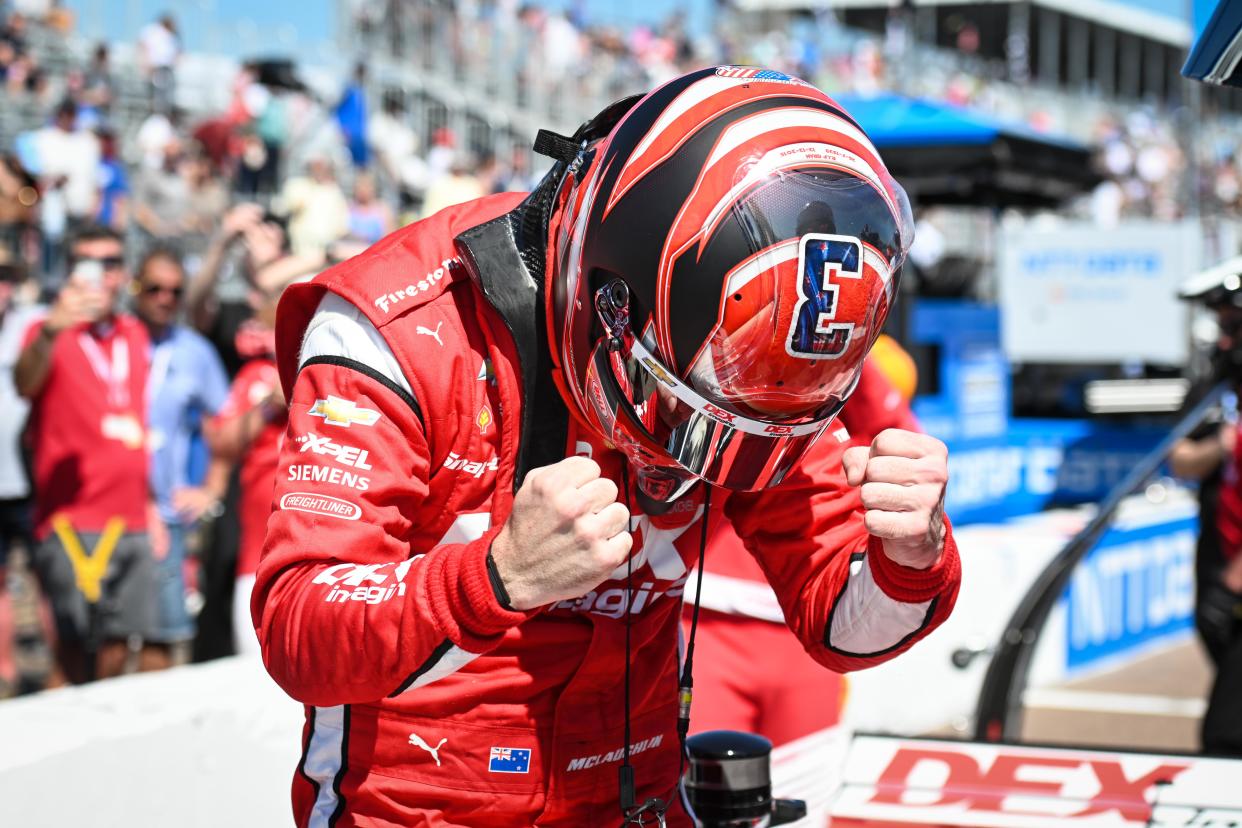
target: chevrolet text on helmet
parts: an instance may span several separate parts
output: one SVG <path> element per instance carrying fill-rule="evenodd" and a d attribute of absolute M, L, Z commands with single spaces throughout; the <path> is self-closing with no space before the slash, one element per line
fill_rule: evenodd
<path fill-rule="evenodd" d="M 838 413 L 856 383 L 866 354 L 879 333 L 897 291 L 900 270 L 913 235 L 908 200 L 857 123 L 833 99 L 801 80 L 771 70 L 730 66 L 704 69 L 679 77 L 634 102 L 606 132 L 587 127 L 554 200 L 549 228 L 549 338 L 566 400 L 581 418 L 629 456 L 645 493 L 659 501 L 676 498 L 698 479 L 733 490 L 753 490 L 778 483 Z"/>

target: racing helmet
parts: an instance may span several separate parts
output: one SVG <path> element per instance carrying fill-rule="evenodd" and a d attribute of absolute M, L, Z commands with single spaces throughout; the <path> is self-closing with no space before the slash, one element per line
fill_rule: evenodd
<path fill-rule="evenodd" d="M 550 212 L 546 274 L 547 327 L 558 387 L 576 416 L 628 456 L 643 493 L 657 501 L 672 501 L 698 480 L 731 490 L 754 490 L 777 484 L 835 418 L 859 379 L 862 364 L 890 309 L 913 232 L 908 200 L 861 129 L 843 108 L 815 87 L 779 71 L 724 65 L 688 73 L 646 95 L 612 107 L 580 131 Z"/>

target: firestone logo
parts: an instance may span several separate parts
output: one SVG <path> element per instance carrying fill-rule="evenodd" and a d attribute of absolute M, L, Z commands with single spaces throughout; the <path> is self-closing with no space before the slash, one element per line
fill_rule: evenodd
<path fill-rule="evenodd" d="M 413 298 L 437 285 L 453 267 L 459 266 L 460 262 L 455 258 L 449 258 L 441 261 L 441 266 L 430 272 L 422 279 L 415 283 L 410 283 L 406 287 L 381 295 L 373 300 L 375 306 L 384 313 L 388 313 L 391 308 Z"/>

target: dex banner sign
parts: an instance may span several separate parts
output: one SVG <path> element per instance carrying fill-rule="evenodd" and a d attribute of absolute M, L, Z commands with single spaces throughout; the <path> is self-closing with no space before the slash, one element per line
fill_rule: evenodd
<path fill-rule="evenodd" d="M 833 828 L 858 828 L 862 826 L 974 826 L 978 828 L 1191 828 L 1224 828 L 1242 823 L 1242 761 L 1179 755 L 1166 755 L 860 736 L 853 741 L 845 765 L 845 778 L 831 809 Z"/>
<path fill-rule="evenodd" d="M 1185 363 L 1188 349 L 1188 308 L 1177 297 L 1178 284 L 1199 269 L 1199 232 L 1194 223 L 1128 222 L 1108 229 L 1087 223 L 1066 223 L 1051 228 L 1011 227 L 1000 232 L 1000 269 L 1001 339 L 1006 356 L 1013 362 L 1090 363 L 1143 362 L 1174 365 Z"/>

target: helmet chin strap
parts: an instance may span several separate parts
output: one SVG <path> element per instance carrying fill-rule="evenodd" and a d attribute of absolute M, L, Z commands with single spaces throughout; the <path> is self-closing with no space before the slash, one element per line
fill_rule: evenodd
<path fill-rule="evenodd" d="M 642 99 L 643 95 L 633 95 L 614 102 L 579 127 L 571 138 L 547 129 L 539 129 L 532 149 L 536 153 L 564 163 L 569 164 L 587 144 L 607 136 L 621 119 Z"/>

